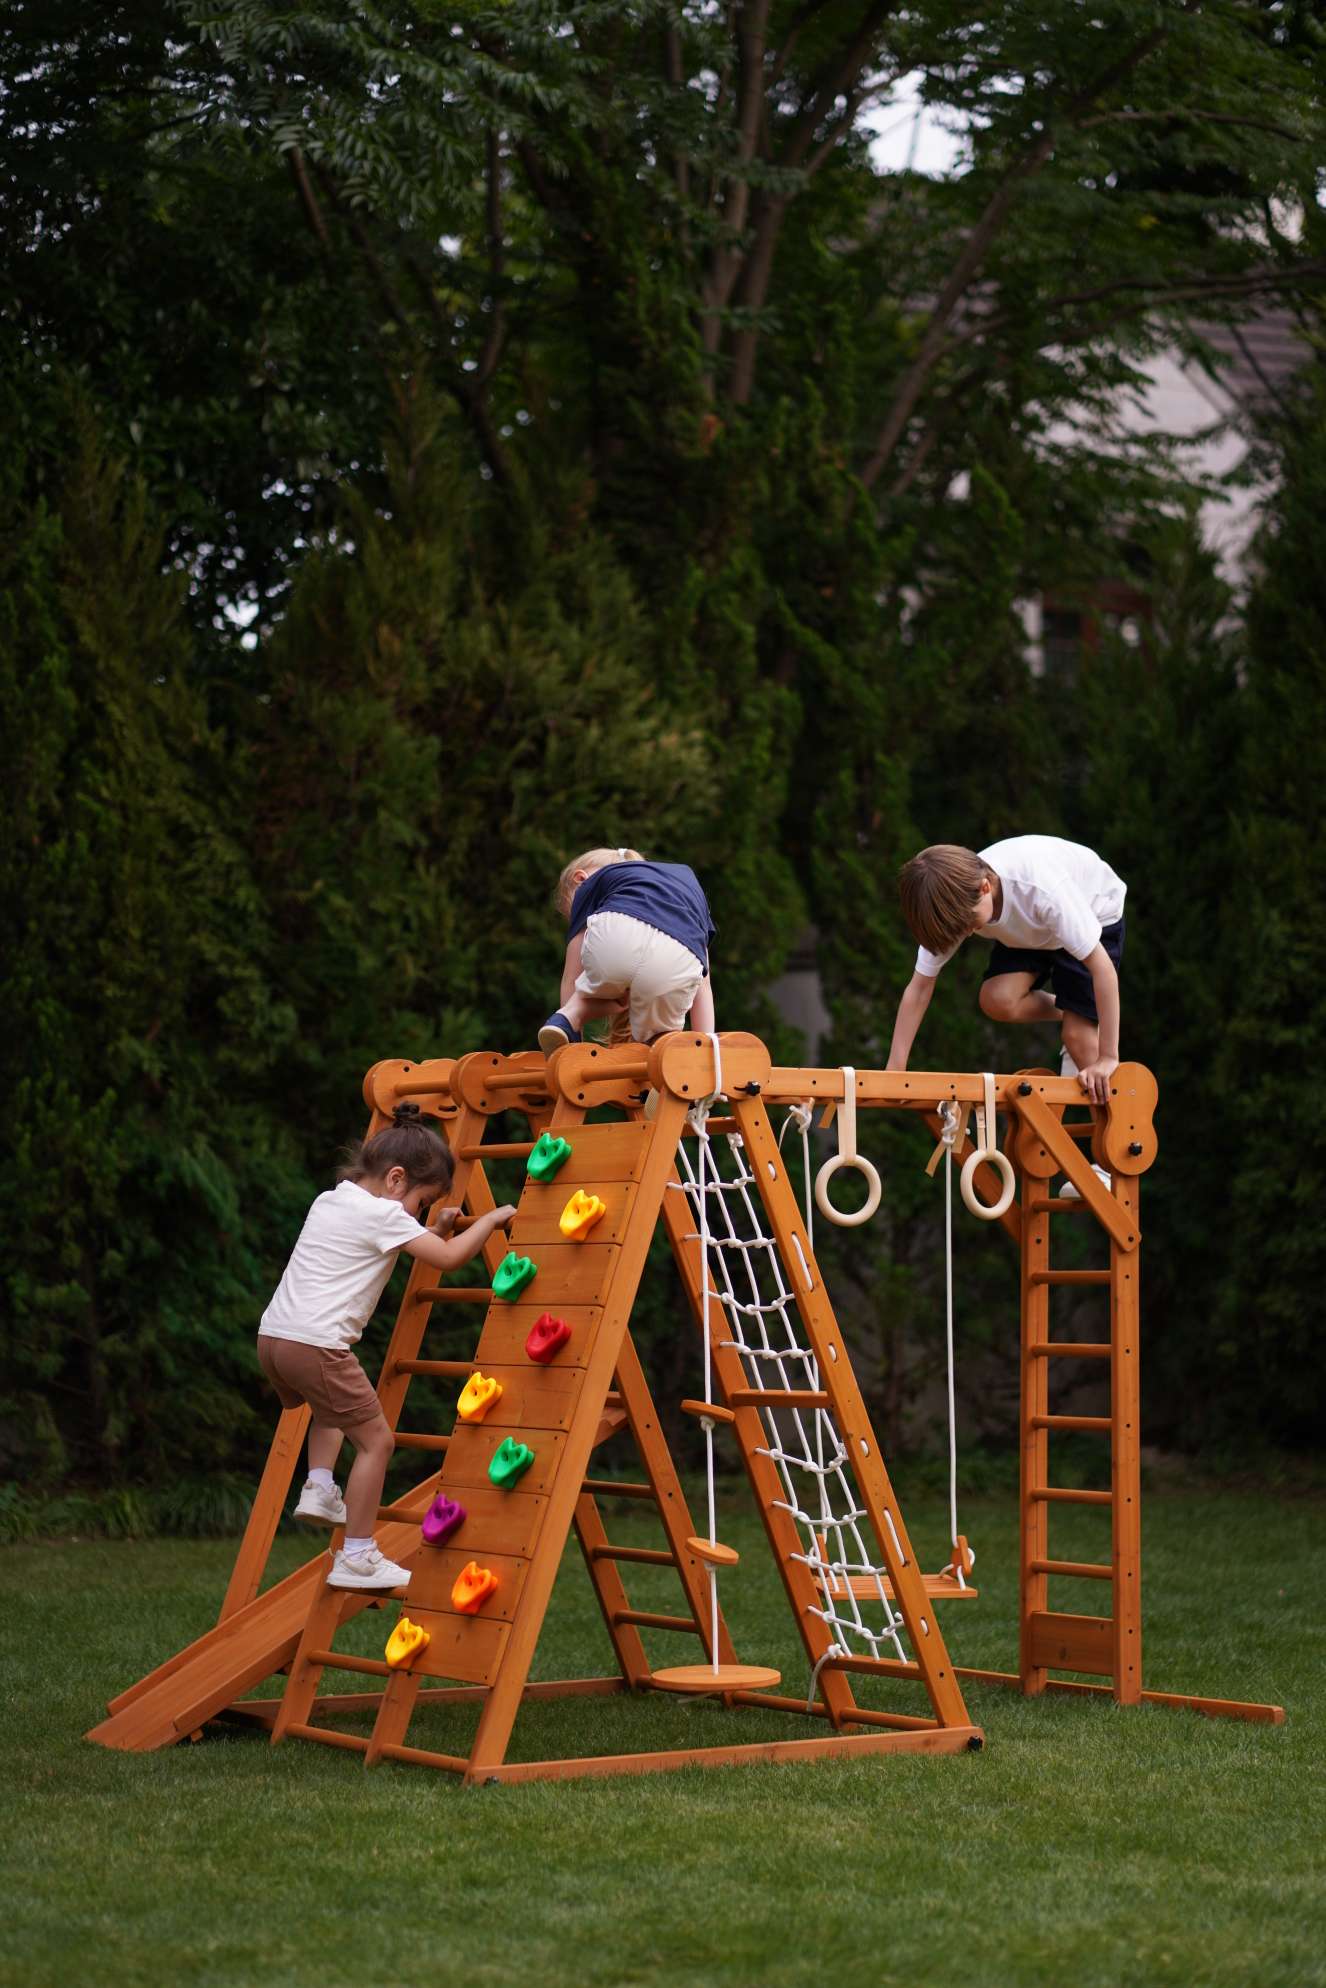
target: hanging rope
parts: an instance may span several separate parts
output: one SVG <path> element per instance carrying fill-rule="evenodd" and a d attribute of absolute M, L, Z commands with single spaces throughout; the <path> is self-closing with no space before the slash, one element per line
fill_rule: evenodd
<path fill-rule="evenodd" d="M 677 1156 L 681 1179 L 670 1185 L 688 1195 L 702 1258 L 701 1322 L 708 1348 L 713 1298 L 721 1303 L 730 1334 L 721 1344 L 741 1356 L 746 1384 L 758 1392 L 821 1391 L 819 1366 L 812 1352 L 800 1342 L 794 1293 L 788 1288 L 775 1242 L 765 1234 L 753 1195 L 759 1193 L 738 1133 L 714 1142 L 705 1127 L 693 1163 L 684 1141 Z M 903 1621 L 883 1588 L 887 1570 L 877 1563 L 860 1527 L 869 1517 L 854 1483 L 848 1452 L 828 1411 L 771 1407 L 760 1410 L 765 1439 L 756 1451 L 774 1464 L 783 1495 L 772 1502 L 792 1516 L 805 1548 L 791 1556 L 812 1571 L 820 1603 L 807 1610 L 825 1624 L 830 1639 L 812 1678 L 812 1700 L 822 1664 L 833 1654 L 895 1655 L 904 1660 Z M 717 1155 L 725 1142 L 732 1173 L 723 1175 Z M 899 1560 L 907 1558 L 885 1512 Z"/>
<path fill-rule="evenodd" d="M 808 1241 L 812 1254 L 814 1249 L 813 1221 L 814 1201 L 810 1158 L 809 1135 L 813 1120 L 814 1106 L 811 1100 L 805 1099 L 789 1108 L 779 1132 L 778 1145 L 781 1153 L 783 1139 L 789 1126 L 794 1123 L 799 1127 L 802 1151 L 804 1210 Z"/>

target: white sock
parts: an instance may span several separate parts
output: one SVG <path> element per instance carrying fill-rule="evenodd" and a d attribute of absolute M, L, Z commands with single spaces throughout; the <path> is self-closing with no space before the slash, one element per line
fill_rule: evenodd
<path fill-rule="evenodd" d="M 1061 1062 L 1060 1075 L 1065 1078 L 1079 1074 L 1078 1066 L 1067 1048 L 1063 1048 L 1061 1054 Z"/>
<path fill-rule="evenodd" d="M 352 1538 L 347 1535 L 343 1543 L 343 1551 L 346 1555 L 354 1556 L 367 1552 L 375 1543 L 373 1537 L 361 1538 Z"/>
<path fill-rule="evenodd" d="M 310 1468 L 308 1475 L 311 1482 L 321 1488 L 329 1492 L 334 1492 L 336 1487 L 334 1476 L 331 1470 L 323 1468 Z"/>

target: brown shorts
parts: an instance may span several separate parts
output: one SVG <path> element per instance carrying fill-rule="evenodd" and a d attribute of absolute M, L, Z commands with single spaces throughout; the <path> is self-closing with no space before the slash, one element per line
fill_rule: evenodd
<path fill-rule="evenodd" d="M 261 1334 L 257 1340 L 257 1356 L 264 1373 L 286 1409 L 309 1405 L 316 1423 L 347 1429 L 365 1423 L 382 1414 L 379 1399 L 356 1356 L 348 1350 L 333 1351 L 300 1342 Z"/>

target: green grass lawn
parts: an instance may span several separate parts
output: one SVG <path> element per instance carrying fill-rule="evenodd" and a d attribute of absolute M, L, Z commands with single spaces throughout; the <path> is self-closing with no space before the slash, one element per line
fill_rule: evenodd
<path fill-rule="evenodd" d="M 144 1757 L 111 1753 L 81 1741 L 107 1700 L 213 1620 L 234 1549 L 221 1542 L 63 1542 L 3 1551 L 6 1905 L 0 1981 L 29 1988 L 142 1984 L 465 1985 L 660 1984 L 660 1988 L 811 1988 L 811 1984 L 1053 1984 L 1053 1988 L 1212 1984 L 1243 1988 L 1326 1982 L 1321 1793 L 1324 1670 L 1320 1501 L 1174 1494 L 1149 1500 L 1144 1544 L 1147 1684 L 1285 1704 L 1283 1729 L 970 1686 L 967 1702 L 988 1737 L 983 1754 L 713 1770 L 465 1791 L 450 1777 L 396 1765 L 369 1772 L 344 1752 L 236 1733 Z M 536 1705 L 521 1716 L 513 1759 L 822 1732 L 821 1723 L 656 1697 Z M 981 1600 L 948 1607 L 943 1620 L 957 1662 L 1009 1669 L 1014 1660 L 1016 1522 L 1011 1502 L 993 1500 L 963 1511 L 978 1554 Z M 721 1590 L 741 1657 L 781 1665 L 789 1693 L 805 1689 L 806 1667 L 754 1517 L 736 1505 L 720 1529 L 744 1554 Z M 573 1547 L 539 1654 L 540 1676 L 608 1670 L 608 1644 Z M 474 1714 L 437 1708 L 415 1720 L 411 1742 L 463 1752 Z M 1055 1552 L 1087 1558 L 1101 1550 L 1098 1514 L 1055 1513 Z M 944 1514 L 935 1504 L 908 1513 L 924 1559 L 943 1562 Z M 661 1570 L 626 1568 L 633 1602 L 668 1608 L 676 1594 Z M 393 1611 L 363 1615 L 342 1643 L 379 1654 Z M 614 1538 L 652 1540 L 645 1515 L 625 1510 L 609 1524 Z M 1100 1598 L 1066 1582 L 1053 1603 L 1089 1613 Z M 286 1572 L 309 1548 L 282 1538 L 272 1571 Z M 659 1636 L 657 1657 L 691 1661 L 691 1644 Z M 886 1700 L 873 1684 L 862 1698 L 918 1710 L 908 1687 Z"/>

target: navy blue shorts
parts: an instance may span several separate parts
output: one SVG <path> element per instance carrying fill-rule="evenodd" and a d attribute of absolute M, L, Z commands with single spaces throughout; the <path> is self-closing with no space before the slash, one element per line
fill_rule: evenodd
<path fill-rule="evenodd" d="M 1099 1021 L 1091 976 L 1084 963 L 1063 949 L 1052 951 L 1011 949 L 996 940 L 983 980 L 1014 972 L 1030 972 L 1033 976 L 1032 989 L 1050 986 L 1058 1008 L 1078 1015 L 1093 1023 Z M 1102 930 L 1100 942 L 1118 971 L 1121 964 L 1126 922 L 1122 919 Z"/>

